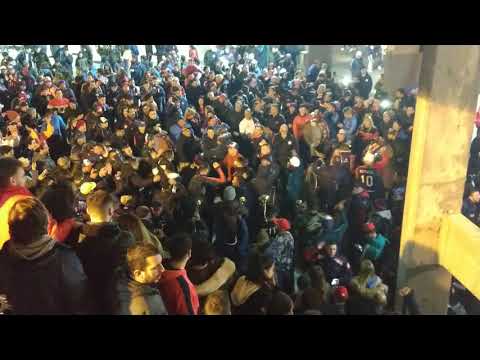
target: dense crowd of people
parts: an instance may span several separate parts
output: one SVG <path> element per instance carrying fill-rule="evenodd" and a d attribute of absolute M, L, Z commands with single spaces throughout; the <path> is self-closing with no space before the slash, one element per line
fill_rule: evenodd
<path fill-rule="evenodd" d="M 392 95 L 384 89 L 383 76 L 374 84 L 358 50 L 351 63 L 352 84 L 344 85 L 335 78 L 330 64 L 318 61 L 299 71 L 298 52 L 295 46 L 217 46 L 200 59 L 196 47 L 191 45 L 188 57 L 180 56 L 175 45 L 146 46 L 146 55 L 140 56 L 137 46 L 97 46 L 102 63 L 94 64 L 91 47 L 83 44 L 74 64 L 67 46 L 52 46 L 53 62 L 43 47 L 24 46 L 14 60 L 5 52 L 0 65 L 0 294 L 4 294 L 4 312 L 15 314 L 154 314 L 187 315 L 391 314 L 396 292 L 404 298 L 404 313 L 419 314 L 412 289 L 396 289 L 396 274 L 409 154 L 416 99 L 416 90 L 399 89 Z M 477 203 L 480 198 L 477 191 L 470 201 Z"/>

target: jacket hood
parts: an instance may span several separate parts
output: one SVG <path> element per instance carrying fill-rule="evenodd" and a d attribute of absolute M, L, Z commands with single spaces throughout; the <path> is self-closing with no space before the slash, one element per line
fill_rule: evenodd
<path fill-rule="evenodd" d="M 225 284 L 231 277 L 235 272 L 236 267 L 234 263 L 228 258 L 224 258 L 223 262 L 219 269 L 207 280 L 202 283 L 197 285 L 196 288 L 198 296 L 202 297 L 210 294 L 217 290 Z"/>
<path fill-rule="evenodd" d="M 95 224 L 86 224 L 82 226 L 81 233 L 86 237 L 96 237 L 113 238 L 119 235 L 121 231 L 120 227 L 114 223 L 97 223 Z"/>
<path fill-rule="evenodd" d="M 260 289 L 260 286 L 248 280 L 245 276 L 241 276 L 236 283 L 231 293 L 232 304 L 235 306 L 239 306 L 245 303 L 254 293 Z"/>
<path fill-rule="evenodd" d="M 56 244 L 56 241 L 47 235 L 45 235 L 38 240 L 26 245 L 24 244 L 17 244 L 11 241 L 9 243 L 8 252 L 13 256 L 20 259 L 27 260 L 34 260 L 39 258 L 46 254 L 52 250 Z"/>

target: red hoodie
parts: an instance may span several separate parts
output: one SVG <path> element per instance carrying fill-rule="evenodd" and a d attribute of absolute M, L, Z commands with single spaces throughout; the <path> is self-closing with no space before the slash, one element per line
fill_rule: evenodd
<path fill-rule="evenodd" d="M 188 278 L 186 271 L 184 270 L 167 270 L 163 273 L 158 285 L 162 298 L 170 315 L 198 315 L 199 301 L 195 287 Z"/>
<path fill-rule="evenodd" d="M 14 204 L 19 200 L 24 198 L 33 196 L 27 188 L 19 186 L 10 186 L 6 188 L 0 189 L 0 249 L 2 248 L 4 243 L 9 240 L 10 237 L 8 225 L 8 219 L 9 213 Z"/>

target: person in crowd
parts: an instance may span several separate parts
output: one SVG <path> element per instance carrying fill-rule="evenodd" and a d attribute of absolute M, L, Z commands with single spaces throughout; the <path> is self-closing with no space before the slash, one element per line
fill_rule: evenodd
<path fill-rule="evenodd" d="M 232 282 L 235 280 L 236 270 L 235 263 L 228 258 L 221 258 L 216 255 L 214 246 L 206 240 L 198 240 L 193 243 L 192 252 L 192 258 L 189 260 L 187 270 L 188 277 L 195 286 L 196 291 L 201 303 L 203 303 L 203 313 L 208 308 L 207 303 L 208 297 L 219 291 L 228 293 L 232 286 Z M 219 293 L 213 296 L 221 296 Z M 215 301 L 211 299 L 208 301 Z"/>
<path fill-rule="evenodd" d="M 191 257 L 192 253 L 192 238 L 187 234 L 183 233 L 179 233 L 169 239 L 167 246 L 170 257 L 164 264 L 165 269 L 160 280 L 158 282 L 158 288 L 164 301 L 169 314 L 172 315 L 197 315 L 199 310 L 199 299 L 195 287 L 190 280 L 185 269 L 187 264 Z"/>
<path fill-rule="evenodd" d="M 232 309 L 233 314 L 256 315 L 266 315 L 270 305 L 276 285 L 275 274 L 275 264 L 272 258 L 267 255 L 257 254 L 253 254 L 249 260 L 246 274 L 240 277 L 235 284 L 230 296 L 232 301 L 233 308 Z"/>
<path fill-rule="evenodd" d="M 162 274 L 165 270 L 162 264 L 162 257 L 159 252 L 158 248 L 151 244 L 145 243 L 138 243 L 128 249 L 127 254 L 127 268 L 119 270 L 113 286 L 111 297 L 111 313 L 117 315 L 168 315 L 165 305 L 158 289 L 155 287 L 161 278 Z"/>
<path fill-rule="evenodd" d="M 94 64 L 92 50 L 84 44 L 74 65 L 66 47 L 55 47 L 53 66 L 42 47 L 35 50 L 31 61 L 20 55 L 17 66 L 1 70 L 0 79 L 7 91 L 0 91 L 0 244 L 13 243 L 8 230 L 8 213 L 17 201 L 38 196 L 48 209 L 47 234 L 60 246 L 72 246 L 79 258 L 91 288 L 92 313 L 127 313 L 128 288 L 135 292 L 136 313 L 164 313 L 159 296 L 170 314 L 237 314 L 241 313 L 290 314 L 290 301 L 283 293 L 296 294 L 294 273 L 314 264 L 324 266 L 327 281 L 333 290 L 306 291 L 311 303 L 301 310 L 331 314 L 358 296 L 349 286 L 349 278 L 358 275 L 361 259 L 372 259 L 389 285 L 396 275 L 385 275 L 384 264 L 397 249 L 386 242 L 383 251 L 377 248 L 383 238 L 365 236 L 364 223 L 375 221 L 379 235 L 394 242 L 375 212 L 390 213 L 396 234 L 400 233 L 417 92 L 399 88 L 393 95 L 385 91 L 382 78 L 377 83 L 374 97 L 370 96 L 376 71 L 365 71 L 360 53 L 352 62 L 352 84 L 340 85 L 323 58 L 306 65 L 307 72 L 295 71 L 299 49 L 289 46 L 256 45 L 210 49 L 202 60 L 201 48 L 191 47 L 189 58 L 179 56 L 175 45 L 155 45 L 157 63 L 148 63 L 154 49 L 147 46 L 147 57 L 138 59 L 136 45 L 97 47 L 103 62 L 98 70 Z M 462 212 L 478 222 L 476 193 L 468 188 Z M 478 189 L 476 157 L 474 140 L 469 170 L 469 186 Z M 152 245 L 161 257 L 149 250 L 131 251 L 136 260 L 128 264 L 128 248 Z M 248 262 L 255 252 L 274 257 L 273 261 L 263 258 Z M 170 242 L 184 232 L 189 233 L 174 247 Z M 151 262 L 163 261 L 166 270 L 160 276 L 161 268 Z M 118 290 L 113 310 L 111 289 Z M 72 78 L 73 64 L 79 76 Z M 8 54 L 2 57 L 5 64 L 10 62 Z"/>
<path fill-rule="evenodd" d="M 348 310 L 349 314 L 374 315 L 378 315 L 382 314 L 387 301 L 386 296 L 389 288 L 384 284 L 379 276 L 375 274 L 375 268 L 373 264 L 370 260 L 363 260 L 361 264 L 359 274 L 352 278 L 350 287 L 351 289 L 351 297 L 348 306 Z"/>
<path fill-rule="evenodd" d="M 25 173 L 21 162 L 16 159 L 8 157 L 0 158 L 0 248 L 10 237 L 8 230 L 8 219 L 9 213 L 15 202 L 24 198 L 32 196 L 31 192 L 25 187 L 26 180 Z"/>
<path fill-rule="evenodd" d="M 119 226 L 113 220 L 115 201 L 112 195 L 103 190 L 98 190 L 89 194 L 86 200 L 86 212 L 90 221 L 82 226 L 79 237 L 79 241 L 75 248 L 78 255 L 84 267 L 85 272 L 90 279 L 92 290 L 97 301 L 97 311 L 102 314 L 109 312 L 108 297 L 108 287 L 111 283 L 116 270 L 120 267 L 125 266 L 126 252 L 129 247 L 134 244 L 134 240 L 131 234 L 121 230 Z"/>
<path fill-rule="evenodd" d="M 91 295 L 89 291 L 89 282 L 79 259 L 73 249 L 58 242 L 48 235 L 48 212 L 44 205 L 37 199 L 32 197 L 26 197 L 15 202 L 9 212 L 8 221 L 10 240 L 5 243 L 0 253 L 0 293 L 6 294 L 10 306 L 14 314 L 33 315 L 52 315 L 87 314 L 91 312 Z"/>
<path fill-rule="evenodd" d="M 469 186 L 467 189 L 467 196 L 463 202 L 461 211 L 463 215 L 476 224 L 480 224 L 479 213 L 480 193 L 479 189 L 475 187 Z"/>
<path fill-rule="evenodd" d="M 48 234 L 57 241 L 72 246 L 77 245 L 82 223 L 76 220 L 76 215 L 75 206 L 77 202 L 75 196 L 74 188 L 71 183 L 66 181 L 54 184 L 48 187 L 40 199 L 46 207 L 50 216 L 50 220 L 48 226 Z"/>
<path fill-rule="evenodd" d="M 276 275 L 278 283 L 278 287 L 287 293 L 293 293 L 294 256 L 294 247 L 295 249 L 294 238 L 290 232 L 291 226 L 288 220 L 284 218 L 275 218 L 271 220 L 277 226 L 278 232 L 267 249 L 266 252 L 271 255 L 275 262 Z"/>

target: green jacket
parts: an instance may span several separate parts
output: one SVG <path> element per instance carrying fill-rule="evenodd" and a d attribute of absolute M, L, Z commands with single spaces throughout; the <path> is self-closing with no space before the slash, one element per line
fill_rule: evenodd
<path fill-rule="evenodd" d="M 381 256 L 386 245 L 389 244 L 389 240 L 380 234 L 377 234 L 376 238 L 372 240 L 373 239 L 368 240 L 363 254 L 363 258 L 364 258 L 374 261 L 378 259 Z"/>

